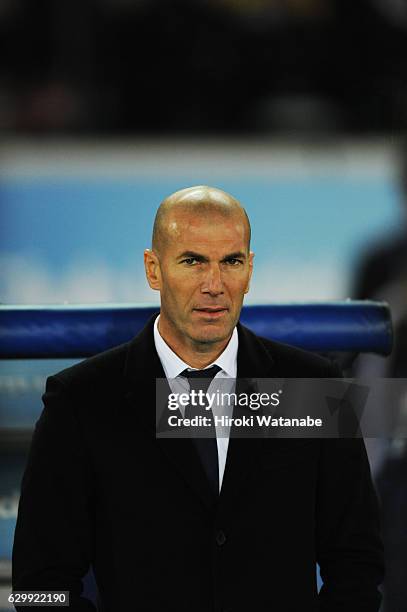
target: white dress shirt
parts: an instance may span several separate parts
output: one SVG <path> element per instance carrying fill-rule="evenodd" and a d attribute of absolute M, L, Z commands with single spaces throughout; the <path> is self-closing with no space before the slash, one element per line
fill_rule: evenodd
<path fill-rule="evenodd" d="M 198 369 L 192 367 L 181 359 L 169 346 L 160 335 L 158 328 L 159 315 L 156 319 L 154 325 L 154 337 L 155 347 L 164 370 L 165 375 L 169 382 L 172 392 L 189 392 L 189 379 L 179 376 L 184 369 L 194 370 Z M 233 393 L 235 389 L 235 382 L 237 370 L 238 335 L 235 327 L 228 345 L 217 359 L 206 367 L 209 368 L 214 365 L 218 365 L 221 369 L 212 380 L 208 388 L 208 393 L 214 393 L 218 390 L 224 393 Z M 229 441 L 230 427 L 220 427 L 216 427 L 219 473 L 219 489 L 221 489 L 226 462 Z M 213 414 L 225 414 L 225 407 L 213 405 Z M 233 405 L 229 409 L 229 417 L 233 411 Z M 180 407 L 181 411 L 184 417 L 185 407 Z"/>

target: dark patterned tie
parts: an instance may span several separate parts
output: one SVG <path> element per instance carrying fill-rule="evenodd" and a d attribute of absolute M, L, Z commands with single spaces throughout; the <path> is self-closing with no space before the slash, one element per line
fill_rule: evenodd
<path fill-rule="evenodd" d="M 205 400 L 205 405 L 194 406 L 189 403 L 185 408 L 185 418 L 192 418 L 197 415 L 203 415 L 210 418 L 210 425 L 204 429 L 208 432 L 209 437 L 202 438 L 194 437 L 193 440 L 205 472 L 214 491 L 218 496 L 219 492 L 219 478 L 218 453 L 216 435 L 216 429 L 214 423 L 212 410 L 206 410 L 207 403 Z M 180 375 L 188 379 L 191 391 L 194 390 L 198 393 L 200 390 L 206 393 L 212 379 L 221 369 L 218 365 L 214 365 L 209 368 L 201 370 L 191 370 L 185 369 Z"/>

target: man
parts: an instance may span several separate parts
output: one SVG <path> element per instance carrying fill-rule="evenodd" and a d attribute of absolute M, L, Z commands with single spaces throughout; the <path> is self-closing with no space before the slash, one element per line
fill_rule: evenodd
<path fill-rule="evenodd" d="M 238 322 L 244 296 L 248 291 L 253 268 L 248 216 L 237 200 L 219 189 L 199 186 L 178 191 L 161 204 L 154 223 L 152 250 L 145 250 L 145 270 L 151 288 L 160 292 L 161 310 L 134 339 L 48 378 L 43 412 L 38 422 L 23 483 L 13 553 L 13 589 L 70 590 L 71 610 L 95 609 L 81 594 L 81 578 L 93 566 L 104 612 L 136 611 L 141 612 L 299 612 L 378 612 L 383 566 L 377 503 L 362 439 L 267 439 L 209 439 L 198 445 L 193 439 L 160 439 L 155 436 L 155 378 L 194 382 L 206 368 L 212 378 L 337 377 L 337 371 L 321 357 L 258 337 Z M 315 562 L 319 563 L 324 584 L 318 596 L 315 577 Z"/>

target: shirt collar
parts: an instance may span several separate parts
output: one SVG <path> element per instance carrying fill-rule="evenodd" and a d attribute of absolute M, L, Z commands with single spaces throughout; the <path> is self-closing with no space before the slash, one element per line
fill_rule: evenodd
<path fill-rule="evenodd" d="M 160 334 L 158 328 L 158 323 L 160 315 L 154 321 L 154 339 L 155 347 L 163 367 L 167 379 L 170 378 L 176 378 L 181 372 L 187 368 L 192 369 L 190 365 L 183 361 L 169 346 L 164 340 Z M 231 378 L 236 378 L 237 368 L 238 336 L 237 330 L 235 326 L 230 340 L 227 346 L 218 358 L 213 362 L 207 366 L 208 368 L 215 364 L 219 366 L 221 369 L 217 376 L 222 375 Z"/>

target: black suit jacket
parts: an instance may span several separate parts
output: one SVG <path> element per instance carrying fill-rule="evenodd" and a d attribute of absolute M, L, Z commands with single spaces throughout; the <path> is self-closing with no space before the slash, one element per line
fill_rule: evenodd
<path fill-rule="evenodd" d="M 92 604 L 82 596 L 82 578 L 93 565 L 104 612 L 315 612 L 377 612 L 381 597 L 377 587 L 383 578 L 383 552 L 379 531 L 378 508 L 363 439 L 230 439 L 222 490 L 216 504 L 191 440 L 155 439 L 155 378 L 165 376 L 153 343 L 153 318 L 136 338 L 48 378 L 43 411 L 37 423 L 23 482 L 13 552 L 13 590 L 44 589 L 69 590 L 73 611 L 95 610 Z M 239 323 L 238 377 L 315 377 L 338 376 L 329 362 L 318 356 L 258 337 Z M 324 584 L 319 596 L 316 589 L 315 563 L 319 563 Z"/>

